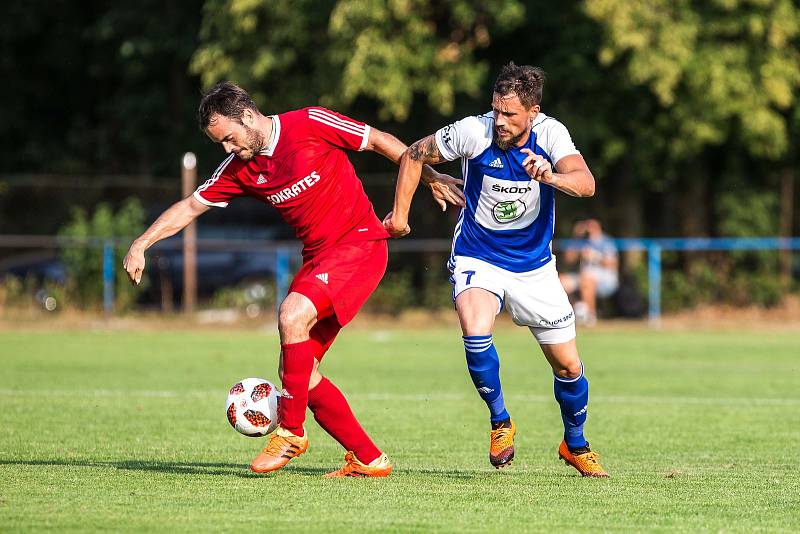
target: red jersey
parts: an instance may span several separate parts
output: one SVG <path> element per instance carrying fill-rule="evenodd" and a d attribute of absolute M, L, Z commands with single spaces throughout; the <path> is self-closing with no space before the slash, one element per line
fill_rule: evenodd
<path fill-rule="evenodd" d="M 370 126 L 321 107 L 310 107 L 273 116 L 273 134 L 265 149 L 248 161 L 243 161 L 232 154 L 225 159 L 210 178 L 193 193 L 198 201 L 210 206 L 225 207 L 233 197 L 250 196 L 274 206 L 286 222 L 293 227 L 304 246 L 303 255 L 306 259 L 335 244 L 389 238 L 388 234 L 377 216 L 344 150 L 364 150 L 368 141 Z"/>

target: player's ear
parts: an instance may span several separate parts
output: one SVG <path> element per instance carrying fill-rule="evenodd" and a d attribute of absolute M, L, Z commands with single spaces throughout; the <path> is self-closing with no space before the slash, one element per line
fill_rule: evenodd
<path fill-rule="evenodd" d="M 537 104 L 531 107 L 528 112 L 529 112 L 529 119 L 532 120 L 536 118 L 540 111 L 540 106 L 541 105 Z"/>
<path fill-rule="evenodd" d="M 252 128 L 254 121 L 254 115 L 252 110 L 246 107 L 242 112 L 241 119 L 242 124 Z"/>

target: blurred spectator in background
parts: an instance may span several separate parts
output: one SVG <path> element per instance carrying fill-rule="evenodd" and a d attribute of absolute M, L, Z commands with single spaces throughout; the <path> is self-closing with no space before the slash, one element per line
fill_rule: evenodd
<path fill-rule="evenodd" d="M 619 288 L 618 263 L 618 253 L 613 240 L 603 232 L 600 223 L 595 218 L 576 222 L 573 231 L 573 237 L 587 240 L 581 248 L 572 248 L 564 251 L 562 259 L 569 264 L 579 263 L 577 273 L 564 272 L 559 275 L 566 292 L 572 296 L 577 293 L 578 299 L 574 306 L 576 321 L 587 326 L 592 326 L 596 323 L 597 311 L 597 298 L 611 297 Z"/>

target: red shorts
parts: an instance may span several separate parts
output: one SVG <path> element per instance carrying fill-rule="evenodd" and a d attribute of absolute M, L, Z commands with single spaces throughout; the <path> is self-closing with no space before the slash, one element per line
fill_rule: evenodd
<path fill-rule="evenodd" d="M 298 292 L 311 300 L 318 312 L 318 322 L 312 329 L 311 336 L 315 338 L 327 349 L 333 341 L 341 328 L 351 321 L 377 287 L 386 270 L 388 259 L 388 246 L 386 240 L 374 240 L 341 244 L 323 251 L 303 264 L 290 285 L 289 292 Z"/>

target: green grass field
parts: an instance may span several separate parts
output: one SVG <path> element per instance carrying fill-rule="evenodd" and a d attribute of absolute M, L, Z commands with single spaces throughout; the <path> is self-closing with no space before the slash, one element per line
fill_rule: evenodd
<path fill-rule="evenodd" d="M 322 368 L 346 393 L 362 423 L 394 461 L 395 473 L 387 479 L 322 479 L 320 475 L 341 465 L 344 451 L 310 419 L 310 450 L 282 471 L 268 476 L 252 476 L 246 466 L 265 441 L 238 436 L 227 424 L 223 404 L 228 387 L 238 379 L 254 375 L 276 380 L 277 336 L 255 332 L 14 332 L 0 335 L 0 532 L 41 530 L 192 531 L 251 529 L 332 532 L 705 531 L 787 532 L 800 530 L 800 333 L 727 332 L 711 333 L 600 329 L 580 332 L 579 343 L 592 389 L 587 436 L 613 478 L 601 480 L 584 479 L 555 458 L 562 430 L 547 366 L 526 330 L 502 328 L 495 335 L 508 407 L 519 426 L 515 464 L 500 472 L 489 467 L 487 411 L 470 384 L 458 330 L 344 331 Z"/>

